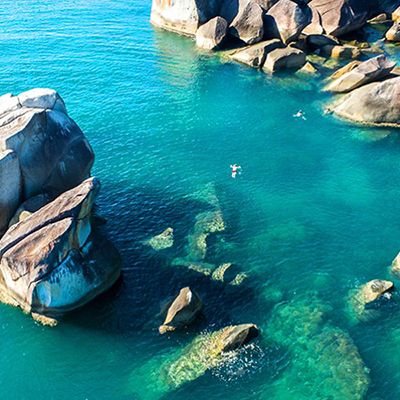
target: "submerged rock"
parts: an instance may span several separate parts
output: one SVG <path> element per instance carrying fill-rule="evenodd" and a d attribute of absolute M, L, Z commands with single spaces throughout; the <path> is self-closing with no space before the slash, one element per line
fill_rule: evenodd
<path fill-rule="evenodd" d="M 257 3 L 253 2 L 249 2 L 239 13 L 232 22 L 229 28 L 229 33 L 234 36 L 235 36 L 244 42 L 248 44 L 256 43 L 262 40 L 264 34 L 263 9 Z"/>
<path fill-rule="evenodd" d="M 386 301 L 391 299 L 391 293 L 394 289 L 394 284 L 390 281 L 375 279 L 355 289 L 350 291 L 349 298 L 349 305 L 351 313 L 357 320 L 366 320 L 374 318 L 378 316 L 378 312 L 370 307 L 372 304 L 382 300 Z"/>
<path fill-rule="evenodd" d="M 203 375 L 206 371 L 219 366 L 224 363 L 224 353 L 234 351 L 246 344 L 259 335 L 259 331 L 256 325 L 252 324 L 241 324 L 243 325 L 228 326 L 216 332 L 200 335 L 189 345 L 184 349 L 176 360 L 166 362 L 162 367 L 167 385 L 172 389 L 176 389 L 186 383 L 194 380 Z"/>
<path fill-rule="evenodd" d="M 380 82 L 371 83 L 354 90 L 341 98 L 326 108 L 336 115 L 342 118 L 359 123 L 381 126 L 398 126 L 400 123 L 400 77 L 396 77 Z"/>
<path fill-rule="evenodd" d="M 361 86 L 368 83 L 379 80 L 388 76 L 397 64 L 389 60 L 383 55 L 379 55 L 360 64 L 329 84 L 324 90 L 336 93 L 343 93 L 348 92 Z"/>
<path fill-rule="evenodd" d="M 54 197 L 77 185 L 89 176 L 94 157 L 92 149 L 82 132 L 76 124 L 68 115 L 63 101 L 57 92 L 51 89 L 33 89 L 16 96 L 9 94 L 0 97 L 0 153 L 0 234 L 6 229 L 11 219 L 21 202 L 40 193 L 47 193 Z"/>
<path fill-rule="evenodd" d="M 231 263 L 224 263 L 214 270 L 212 274 L 212 279 L 215 281 L 219 281 L 223 282 L 225 273 L 232 265 Z"/>
<path fill-rule="evenodd" d="M 189 325 L 196 319 L 202 308 L 202 303 L 198 295 L 188 287 L 181 289 L 178 295 L 168 307 L 166 318 L 163 323 L 159 328 L 159 333 L 163 334 L 169 331 L 174 331 Z"/>
<path fill-rule="evenodd" d="M 300 5 L 293 1 L 289 0 L 279 0 L 275 5 L 271 7 L 267 13 L 266 26 L 267 33 L 275 37 L 280 37 L 282 41 L 286 44 L 296 40 L 299 36 L 301 32 L 311 21 L 311 11 L 307 6 L 300 7 Z"/>
<path fill-rule="evenodd" d="M 290 365 L 283 373 L 279 379 L 264 389 L 264 398 L 282 398 L 286 397 L 300 399 L 363 399 L 368 389 L 369 383 L 368 371 L 365 366 L 355 345 L 347 333 L 340 329 L 329 325 L 325 321 L 325 314 L 330 308 L 322 304 L 313 294 L 309 296 L 293 300 L 288 303 L 282 303 L 275 306 L 272 316 L 267 326 L 267 333 L 269 338 L 288 349 L 291 355 Z"/>
<path fill-rule="evenodd" d="M 272 39 L 255 44 L 244 49 L 236 52 L 230 57 L 234 60 L 243 63 L 256 68 L 261 68 L 264 64 L 268 53 L 278 48 L 284 47 L 283 43 L 278 39 Z"/>
<path fill-rule="evenodd" d="M 97 178 L 90 178 L 78 186 L 62 194 L 53 201 L 32 214 L 25 219 L 11 226 L 0 241 L 0 282 L 1 300 L 21 308 L 26 312 L 49 317 L 57 317 L 63 313 L 79 307 L 110 287 L 120 275 L 120 259 L 117 251 L 100 233 L 92 230 L 91 221 L 91 212 L 94 200 L 100 188 Z"/>
<path fill-rule="evenodd" d="M 400 252 L 393 261 L 391 267 L 391 271 L 394 275 L 399 276 L 400 276 Z"/>
<path fill-rule="evenodd" d="M 227 33 L 227 29 L 228 25 L 225 19 L 219 16 L 217 16 L 199 27 L 196 33 L 196 43 L 197 47 L 202 48 L 208 50 L 214 50 L 220 46 L 225 38 Z"/>
<path fill-rule="evenodd" d="M 158 235 L 155 236 L 146 242 L 144 242 L 153 248 L 153 249 L 157 251 L 166 249 L 172 247 L 174 243 L 174 233 L 173 228 L 170 227 Z"/>
<path fill-rule="evenodd" d="M 274 50 L 268 54 L 264 65 L 263 69 L 268 72 L 275 72 L 279 70 L 290 69 L 299 69 L 304 66 L 306 62 L 306 58 L 305 53 L 298 49 L 290 47 L 280 48 Z"/>

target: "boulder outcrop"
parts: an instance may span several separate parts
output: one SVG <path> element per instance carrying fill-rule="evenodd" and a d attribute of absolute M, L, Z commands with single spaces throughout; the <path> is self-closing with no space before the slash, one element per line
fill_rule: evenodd
<path fill-rule="evenodd" d="M 227 33 L 227 22 L 223 17 L 217 16 L 206 23 L 200 26 L 196 33 L 196 43 L 197 47 L 202 48 L 208 50 L 213 50 L 219 47 L 225 38 Z"/>
<path fill-rule="evenodd" d="M 368 11 L 363 9 L 362 7 L 356 7 L 350 2 L 346 0 L 332 0 L 328 1 L 324 0 L 312 0 L 308 4 L 312 11 L 312 20 L 311 24 L 307 26 L 305 32 L 317 34 L 325 33 L 337 37 L 358 29 L 366 23 L 368 16 Z"/>
<path fill-rule="evenodd" d="M 395 22 L 391 27 L 386 33 L 385 36 L 388 41 L 395 42 L 399 42 L 400 40 L 400 22 Z"/>
<path fill-rule="evenodd" d="M 299 69 L 305 65 L 306 61 L 306 56 L 304 52 L 298 49 L 291 47 L 284 48 L 279 48 L 274 50 L 268 54 L 263 68 L 267 72 L 275 72 L 279 70 L 288 69 Z"/>
<path fill-rule="evenodd" d="M 82 132 L 76 124 L 68 115 L 63 101 L 56 91 L 49 89 L 34 89 L 15 96 L 8 94 L 0 97 L 0 230 L 0 234 L 4 231 L 20 203 L 24 200 L 43 192 L 56 196 L 78 184 L 88 177 L 94 158 L 93 152 L 88 142 Z"/>
<path fill-rule="evenodd" d="M 120 275 L 120 263 L 118 251 L 98 233 L 93 231 L 91 223 L 91 212 L 95 198 L 100 187 L 99 181 L 95 178 L 90 178 L 78 186 L 62 194 L 53 201 L 9 228 L 9 229 L 0 241 L 0 292 L 3 301 L 20 307 L 26 312 L 53 318 L 84 304 L 112 285 Z"/>
<path fill-rule="evenodd" d="M 229 33 L 234 36 L 241 40 L 247 44 L 252 44 L 261 41 L 264 35 L 264 22 L 263 18 L 264 12 L 260 5 L 254 2 L 249 2 L 239 13 L 232 22 L 229 28 Z"/>
<path fill-rule="evenodd" d="M 284 46 L 282 42 L 278 39 L 272 39 L 255 44 L 248 47 L 242 50 L 236 52 L 230 57 L 234 60 L 250 66 L 257 68 L 261 68 L 264 64 L 268 53 L 278 48 L 283 48 Z"/>
<path fill-rule="evenodd" d="M 163 334 L 167 332 L 182 328 L 191 324 L 199 314 L 202 308 L 202 302 L 198 295 L 188 287 L 182 289 L 173 301 L 169 304 L 164 322 L 159 328 L 159 333 Z"/>
<path fill-rule="evenodd" d="M 326 109 L 332 112 L 342 118 L 363 124 L 381 126 L 400 126 L 400 77 L 395 77 L 384 81 L 371 83 L 354 90 L 341 98 Z"/>
<path fill-rule="evenodd" d="M 353 69 L 332 82 L 324 89 L 327 91 L 337 93 L 345 93 L 357 88 L 368 83 L 382 79 L 389 75 L 396 65 L 396 62 L 390 60 L 384 55 L 379 55 L 360 64 Z"/>
<path fill-rule="evenodd" d="M 296 40 L 299 36 L 301 32 L 311 21 L 311 10 L 306 6 L 301 6 L 295 2 L 290 0 L 280 0 L 268 10 L 266 17 L 266 29 L 267 33 L 274 37 L 280 37 L 282 41 L 286 44 Z"/>

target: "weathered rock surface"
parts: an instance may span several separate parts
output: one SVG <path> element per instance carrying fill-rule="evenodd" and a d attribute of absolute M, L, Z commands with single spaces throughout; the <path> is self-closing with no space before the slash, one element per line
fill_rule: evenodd
<path fill-rule="evenodd" d="M 174 331 L 189 325 L 196 319 L 202 308 L 202 303 L 198 295 L 188 287 L 181 289 L 178 295 L 169 306 L 168 308 L 166 317 L 163 323 L 159 328 L 159 333 L 163 334 L 169 331 Z"/>
<path fill-rule="evenodd" d="M 292 0 L 279 0 L 275 5 L 271 7 L 267 13 L 266 24 L 266 29 L 271 36 L 276 37 L 280 37 L 283 42 L 287 44 L 297 39 L 302 31 L 311 21 L 311 10 L 306 6 L 299 7 L 301 6 Z"/>
<path fill-rule="evenodd" d="M 111 286 L 120 275 L 120 262 L 118 251 L 98 233 L 92 230 L 90 215 L 94 200 L 100 186 L 97 178 L 90 178 L 78 186 L 62 194 L 53 201 L 9 228 L 0 241 L 0 289 L 2 301 L 21 307 L 25 312 L 54 317 L 84 304 Z"/>
<path fill-rule="evenodd" d="M 268 11 L 272 6 L 278 2 L 278 0 L 223 0 L 220 8 L 219 13 L 222 17 L 223 16 L 227 21 L 229 25 L 234 19 L 250 2 L 258 4 L 262 8 L 264 12 Z"/>
<path fill-rule="evenodd" d="M 396 63 L 388 59 L 383 55 L 379 55 L 360 64 L 353 69 L 332 82 L 324 89 L 327 91 L 337 93 L 345 93 L 357 88 L 368 83 L 382 79 L 389 75 L 396 65 Z"/>
<path fill-rule="evenodd" d="M 392 20 L 395 22 L 400 22 L 400 7 L 399 7 L 395 9 L 392 14 Z"/>
<path fill-rule="evenodd" d="M 307 45 L 313 50 L 324 46 L 331 45 L 339 45 L 340 43 L 337 39 L 331 36 L 322 34 L 310 34 L 312 35 L 307 35 L 306 40 Z"/>
<path fill-rule="evenodd" d="M 152 24 L 161 28 L 189 35 L 195 35 L 198 27 L 217 15 L 217 11 L 219 7 L 219 2 L 215 0 L 206 0 L 201 2 L 194 0 L 184 0 L 180 1 L 164 0 L 153 0 L 150 20 Z"/>
<path fill-rule="evenodd" d="M 388 19 L 386 14 L 384 13 L 382 13 L 367 21 L 368 23 L 373 25 L 376 24 L 382 24 L 386 22 L 387 22 Z"/>
<path fill-rule="evenodd" d="M 313 16 L 311 24 L 307 26 L 305 32 L 318 34 L 323 33 L 337 37 L 358 29 L 366 23 L 368 15 L 368 11 L 363 11 L 362 7 L 356 9 L 348 0 L 313 0 L 307 4 L 311 8 Z"/>
<path fill-rule="evenodd" d="M 263 69 L 268 72 L 274 72 L 279 70 L 288 69 L 300 69 L 306 62 L 306 57 L 305 53 L 298 49 L 290 47 L 280 48 L 274 50 L 268 54 L 264 65 Z"/>
<path fill-rule="evenodd" d="M 9 223 L 9 227 L 24 219 L 31 214 L 37 211 L 51 201 L 51 199 L 49 195 L 42 193 L 27 200 L 20 205 Z"/>
<path fill-rule="evenodd" d="M 395 22 L 390 29 L 386 32 L 385 36 L 388 41 L 395 42 L 399 42 L 400 40 L 400 22 Z"/>
<path fill-rule="evenodd" d="M 213 50 L 219 47 L 225 38 L 227 33 L 227 22 L 223 17 L 217 16 L 199 27 L 196 33 L 196 43 L 197 47 L 202 48 L 208 50 Z"/>
<path fill-rule="evenodd" d="M 153 237 L 145 243 L 147 244 L 157 251 L 166 249 L 172 247 L 174 243 L 174 237 L 173 228 L 169 227 L 161 233 L 160 234 Z"/>
<path fill-rule="evenodd" d="M 326 45 L 321 48 L 321 53 L 326 56 L 336 59 L 344 60 L 349 59 L 355 59 L 361 56 L 361 50 L 354 46 L 343 45 Z"/>
<path fill-rule="evenodd" d="M 361 61 L 355 60 L 352 61 L 348 63 L 344 66 L 335 71 L 329 78 L 333 80 L 341 77 L 345 74 L 351 71 L 361 64 Z"/>
<path fill-rule="evenodd" d="M 15 96 L 8 94 L 0 97 L 0 232 L 4 231 L 21 201 L 43 192 L 56 196 L 80 183 L 89 176 L 94 157 L 92 150 L 84 135 L 76 124 L 67 114 L 65 105 L 58 93 L 50 89 L 34 89 Z"/>
<path fill-rule="evenodd" d="M 339 117 L 359 123 L 381 126 L 400 126 L 400 77 L 396 77 L 382 82 L 376 82 L 368 84 L 352 91 L 344 96 L 327 108 Z"/>
<path fill-rule="evenodd" d="M 400 276 L 400 252 L 393 261 L 391 267 L 391 271 L 394 275 L 399 276 Z"/>
<path fill-rule="evenodd" d="M 310 62 L 306 62 L 302 68 L 297 71 L 298 73 L 305 74 L 313 75 L 318 74 L 318 69 Z"/>
<path fill-rule="evenodd" d="M 260 5 L 253 2 L 249 2 L 243 9 L 235 18 L 232 22 L 229 28 L 229 33 L 234 36 L 235 36 L 244 42 L 248 44 L 256 43 L 262 40 L 264 33 L 264 25 L 263 16 L 264 12 Z"/>
<path fill-rule="evenodd" d="M 255 44 L 244 49 L 234 53 L 231 57 L 234 60 L 248 65 L 257 68 L 261 68 L 264 64 L 268 53 L 278 48 L 283 48 L 284 46 L 282 42 L 278 39 L 272 39 Z"/>

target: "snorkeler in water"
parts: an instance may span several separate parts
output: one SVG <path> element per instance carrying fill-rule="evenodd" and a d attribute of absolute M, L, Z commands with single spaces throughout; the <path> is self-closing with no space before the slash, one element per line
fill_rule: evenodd
<path fill-rule="evenodd" d="M 305 113 L 301 110 L 300 110 L 295 114 L 292 116 L 295 118 L 303 118 L 301 119 L 306 120 Z"/>
<path fill-rule="evenodd" d="M 231 170 L 232 174 L 231 173 L 232 178 L 236 178 L 236 176 L 239 172 L 239 171 L 241 168 L 242 167 L 236 164 L 232 164 L 234 165 L 230 165 Z"/>

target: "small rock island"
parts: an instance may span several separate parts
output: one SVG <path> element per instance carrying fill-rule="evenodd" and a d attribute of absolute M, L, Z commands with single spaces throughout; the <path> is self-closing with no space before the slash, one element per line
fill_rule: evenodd
<path fill-rule="evenodd" d="M 0 300 L 20 308 L 42 323 L 53 325 L 65 313 L 86 303 L 113 285 L 120 275 L 121 260 L 117 250 L 97 228 L 92 210 L 96 196 L 100 188 L 99 179 L 89 176 L 94 159 L 93 150 L 79 127 L 68 115 L 64 101 L 56 91 L 49 89 L 33 89 L 16 96 L 9 94 L 0 96 Z"/>

